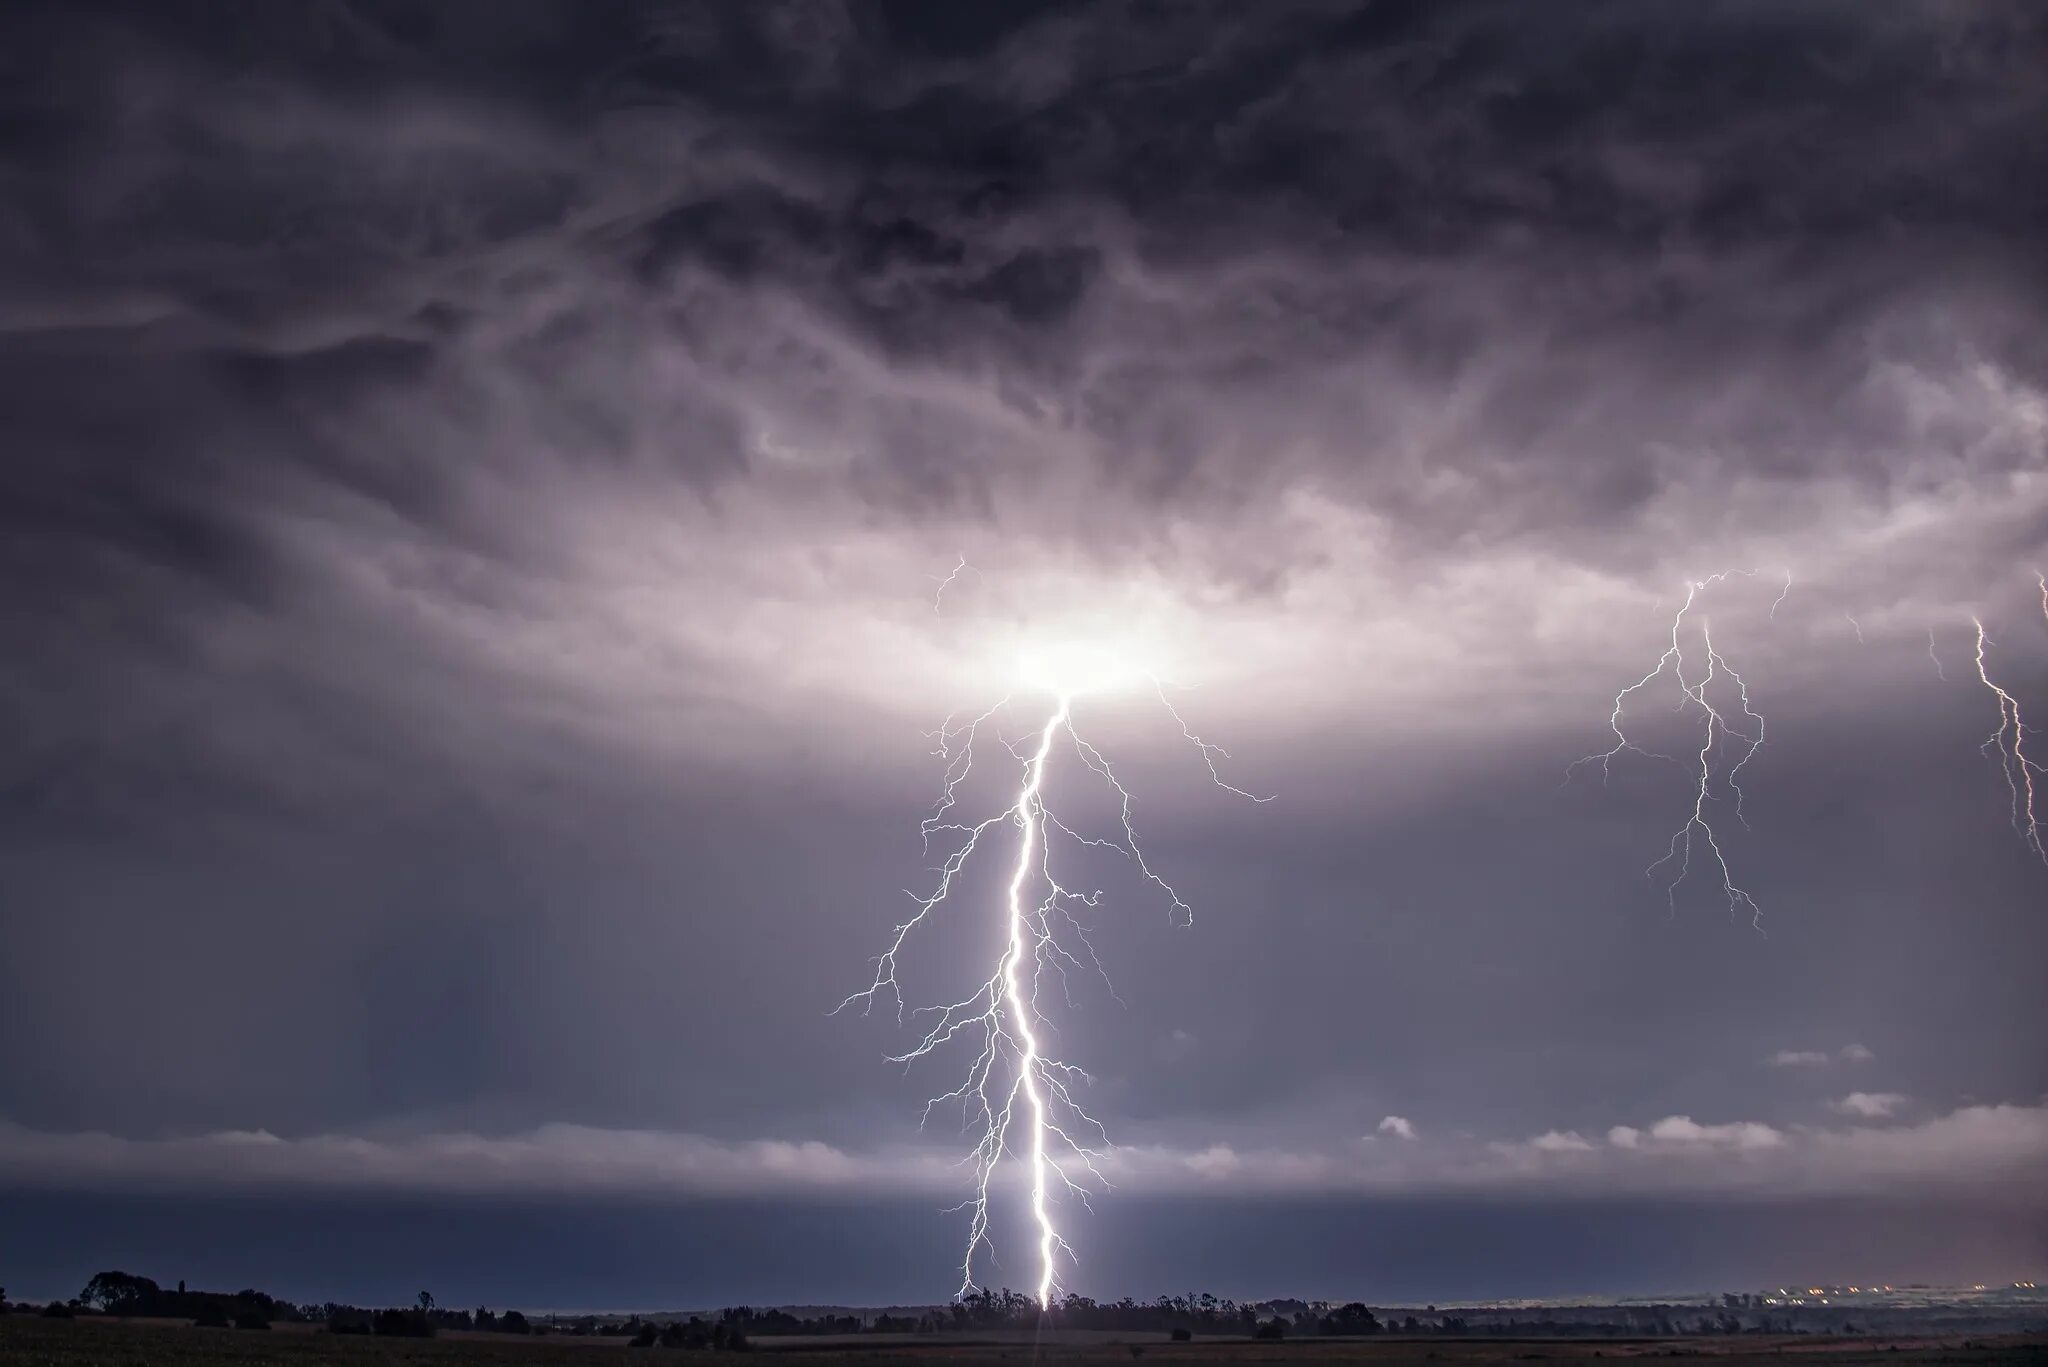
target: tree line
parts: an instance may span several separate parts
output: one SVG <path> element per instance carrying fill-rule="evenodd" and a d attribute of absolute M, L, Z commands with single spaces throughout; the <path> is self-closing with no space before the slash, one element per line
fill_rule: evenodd
<path fill-rule="evenodd" d="M 1285 1299 L 1246 1303 L 1203 1293 L 1105 1301 L 1069 1293 L 1042 1310 L 1034 1298 L 1008 1288 L 981 1287 L 943 1307 L 801 1316 L 785 1310 L 742 1305 L 684 1319 L 549 1316 L 542 1322 L 515 1310 L 448 1309 L 423 1290 L 408 1306 L 368 1308 L 336 1302 L 296 1304 L 251 1288 L 229 1293 L 163 1287 L 148 1277 L 118 1270 L 96 1274 L 76 1297 L 41 1307 L 10 1306 L 0 1287 L 0 1312 L 28 1310 L 56 1318 L 82 1313 L 187 1320 L 199 1326 L 261 1330 L 279 1322 L 314 1322 L 335 1333 L 428 1338 L 443 1330 L 620 1337 L 637 1346 L 743 1350 L 754 1337 L 883 1334 L 954 1335 L 1045 1327 L 1163 1334 L 1185 1340 L 1197 1334 L 1256 1337 L 1488 1335 L 1579 1337 L 1722 1335 L 1801 1332 L 1808 1328 L 1791 1315 L 1766 1313 L 1762 1298 L 1728 1293 L 1719 1306 L 1641 1305 L 1514 1311 L 1387 1312 L 1385 1320 L 1364 1304 Z"/>
<path fill-rule="evenodd" d="M 266 1330 L 276 1323 L 310 1322 L 323 1324 L 334 1333 L 430 1338 L 442 1329 L 482 1330 L 521 1334 L 550 1332 L 554 1325 L 535 1325 L 521 1311 L 451 1310 L 439 1306 L 431 1293 L 422 1291 L 410 1306 L 367 1308 L 339 1302 L 295 1303 L 251 1288 L 229 1293 L 188 1289 L 182 1281 L 168 1289 L 149 1277 L 113 1269 L 94 1275 L 76 1297 L 44 1306 L 37 1312 L 54 1319 L 88 1313 L 128 1318 L 185 1319 L 200 1327 Z M 0 1313 L 31 1308 L 10 1306 L 0 1287 Z M 587 1317 L 593 1332 L 597 1318 Z"/>

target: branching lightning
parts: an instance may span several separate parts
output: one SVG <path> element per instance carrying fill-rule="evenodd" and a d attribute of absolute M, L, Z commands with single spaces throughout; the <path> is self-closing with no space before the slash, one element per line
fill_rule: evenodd
<path fill-rule="evenodd" d="M 869 986 L 840 1004 L 870 1010 L 879 999 L 893 1002 L 899 1022 L 913 1022 L 918 1034 L 914 1046 L 890 1060 L 907 1066 L 958 1041 L 975 1050 L 961 1085 L 926 1101 L 923 1118 L 956 1105 L 974 1145 L 962 1164 L 971 1168 L 968 1232 L 960 1267 L 960 1295 L 973 1291 L 978 1256 L 996 1252 L 990 1235 L 991 1187 L 1004 1157 L 1020 1160 L 1027 1183 L 1037 1262 L 1035 1297 L 1048 1306 L 1058 1287 L 1059 1265 L 1074 1256 L 1056 1221 L 1056 1203 L 1070 1196 L 1086 1206 L 1090 1190 L 1108 1187 L 1097 1164 L 1110 1146 L 1104 1126 L 1081 1106 L 1074 1087 L 1092 1080 L 1084 1070 L 1047 1052 L 1052 1027 L 1039 1008 L 1040 994 L 1055 977 L 1071 1001 L 1069 974 L 1080 971 L 1108 982 L 1079 912 L 1099 906 L 1103 893 L 1063 884 L 1053 847 L 1115 851 L 1162 893 L 1180 925 L 1192 920 L 1190 905 L 1150 864 L 1137 838 L 1133 796 L 1099 749 L 1075 730 L 1074 699 L 1092 689 L 1064 682 L 1049 688 L 1052 703 L 1021 745 L 1004 745 L 1021 767 L 1018 784 L 1004 809 L 973 823 L 956 816 L 962 785 L 974 768 L 976 744 L 1012 706 L 1011 696 L 964 722 L 949 718 L 931 737 L 944 767 L 940 799 L 920 826 L 924 847 L 948 846 L 929 893 L 910 893 L 915 909 L 894 929 Z M 1018 838 L 1000 917 L 1002 934 L 993 972 L 964 996 L 945 1005 L 906 1008 L 897 969 L 908 939 L 948 901 L 973 855 L 1009 828 Z M 1108 836 L 1084 835 L 1059 817 L 1047 801 L 1048 780 L 1063 739 L 1081 764 L 1106 784 L 1117 806 L 1119 830 Z M 1215 764 L 1229 753 L 1194 733 L 1156 679 L 1149 679 L 1163 706 L 1202 756 L 1216 785 L 1257 802 L 1268 801 L 1224 781 Z"/>
<path fill-rule="evenodd" d="M 1730 665 L 1713 642 L 1710 623 L 1702 616 L 1697 627 L 1698 649 L 1704 653 L 1704 671 L 1688 676 L 1686 622 L 1704 591 L 1734 576 L 1752 577 L 1757 571 L 1730 570 L 1688 583 L 1684 599 L 1672 620 L 1668 645 L 1649 672 L 1616 693 L 1608 722 L 1616 740 L 1608 749 L 1582 757 L 1567 768 L 1566 780 L 1582 766 L 1598 763 L 1605 783 L 1615 758 L 1627 752 L 1694 767 L 1693 801 L 1684 823 L 1673 834 L 1667 852 L 1643 871 L 1654 884 L 1661 870 L 1674 870 L 1663 884 L 1674 913 L 1677 887 L 1690 875 L 1696 855 L 1710 859 L 1731 914 L 1747 907 L 1754 925 L 1761 929 L 1761 909 L 1750 893 L 1735 882 L 1709 806 L 1723 799 L 1716 793 L 1716 760 L 1733 756 L 1719 776 L 1718 785 L 1732 801 L 1737 820 L 1748 828 L 1740 773 L 1765 745 L 1765 719 L 1751 707 L 1746 679 Z M 1701 714 L 1702 740 L 1695 759 L 1685 760 L 1645 749 L 1632 740 L 1623 722 L 1630 697 L 1648 688 L 1669 670 L 1679 687 L 1679 710 L 1696 707 Z M 1724 677 L 1734 692 L 1734 708 L 1715 701 L 1709 690 Z M 1786 572 L 1785 585 L 1771 607 L 1772 616 L 1791 589 L 1791 574 Z"/>
<path fill-rule="evenodd" d="M 1996 753 L 2010 793 L 2010 817 L 2014 830 L 2037 856 L 2048 863 L 2048 850 L 2044 845 L 2037 805 L 2035 778 L 2048 770 L 2026 752 L 2030 731 L 2023 719 L 2019 701 L 1990 677 L 1986 653 L 1991 642 L 1980 619 L 1971 618 L 1976 630 L 1975 664 L 1980 682 L 1994 695 L 1998 706 L 1999 727 L 1982 743 L 1985 754 Z M 2048 616 L 2048 581 L 2042 584 L 2044 616 Z"/>

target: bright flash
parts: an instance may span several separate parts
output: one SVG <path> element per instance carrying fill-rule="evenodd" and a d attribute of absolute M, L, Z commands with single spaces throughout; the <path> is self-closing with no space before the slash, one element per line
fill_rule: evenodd
<path fill-rule="evenodd" d="M 1216 785 L 1252 797 L 1222 781 L 1215 764 L 1228 753 L 1197 736 L 1168 699 L 1167 686 L 1121 650 L 1088 643 L 1026 644 L 1015 649 L 1017 692 L 967 720 L 951 718 L 930 736 L 944 767 L 940 800 L 920 826 L 926 849 L 944 848 L 931 891 L 911 894 L 916 909 L 895 928 L 869 986 L 840 1005 L 871 1008 L 878 998 L 894 1001 L 899 1021 L 916 1021 L 917 1044 L 891 1061 L 907 1064 L 961 1040 L 974 1051 L 963 1082 L 926 1102 L 925 1119 L 937 1108 L 958 1105 L 973 1145 L 964 1163 L 972 1169 L 968 1236 L 960 1268 L 960 1295 L 973 1291 L 977 1256 L 992 1251 L 989 1191 L 999 1163 L 1007 1157 L 1024 1164 L 1037 1260 L 1035 1294 L 1042 1307 L 1052 1303 L 1061 1259 L 1073 1255 L 1056 1222 L 1056 1202 L 1069 1195 L 1086 1204 L 1089 1188 L 1107 1186 L 1096 1164 L 1109 1143 L 1102 1125 L 1079 1104 L 1073 1088 L 1091 1080 L 1085 1071 L 1046 1052 L 1051 1027 L 1039 1009 L 1039 994 L 1054 979 L 1064 988 L 1071 971 L 1088 973 L 1107 981 L 1080 916 L 1100 905 L 1102 893 L 1063 884 L 1062 862 L 1086 849 L 1119 853 L 1162 894 L 1179 924 L 1192 919 L 1188 903 L 1150 865 L 1138 841 L 1133 798 L 1101 751 L 1075 728 L 1076 699 L 1143 688 L 1152 692 L 1201 755 Z M 957 878 L 983 843 L 1013 829 L 1016 838 L 989 976 L 952 1003 L 906 1009 L 898 977 L 898 958 L 910 935 L 950 899 Z M 1088 770 L 1114 797 L 1119 820 L 1107 834 L 1085 834 L 1064 821 L 1048 801 L 1050 782 L 1062 759 Z M 957 814 L 961 787 L 976 763 L 977 741 L 1019 764 L 1016 785 L 1004 809 L 971 822 Z M 1039 700 L 1026 734 L 1004 741 L 999 732 L 1018 695 Z"/>
<path fill-rule="evenodd" d="M 1018 677 L 1025 688 L 1065 698 L 1124 691 L 1143 686 L 1150 676 L 1134 665 L 1121 652 L 1102 646 L 1080 642 L 1064 642 L 1049 646 L 1022 646 L 1017 653 Z"/>

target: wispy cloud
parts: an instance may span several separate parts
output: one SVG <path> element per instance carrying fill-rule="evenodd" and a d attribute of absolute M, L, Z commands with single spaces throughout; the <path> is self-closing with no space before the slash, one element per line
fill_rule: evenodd
<path fill-rule="evenodd" d="M 1765 1062 L 1772 1067 L 1797 1068 L 1812 1068 L 1825 1067 L 1835 1063 L 1861 1064 L 1873 1061 L 1876 1057 L 1873 1051 L 1859 1043 L 1851 1043 L 1832 1053 L 1822 1050 L 1800 1049 L 1778 1050 L 1767 1057 Z"/>
<path fill-rule="evenodd" d="M 1526 1142 L 1529 1148 L 1542 1153 L 1592 1152 L 1594 1145 L 1577 1132 L 1552 1130 L 1539 1135 Z"/>
<path fill-rule="evenodd" d="M 1888 1092 L 1874 1093 L 1857 1091 L 1830 1103 L 1831 1107 L 1841 1113 L 1868 1119 L 1879 1119 L 1894 1116 L 1910 1099 L 1901 1093 Z"/>

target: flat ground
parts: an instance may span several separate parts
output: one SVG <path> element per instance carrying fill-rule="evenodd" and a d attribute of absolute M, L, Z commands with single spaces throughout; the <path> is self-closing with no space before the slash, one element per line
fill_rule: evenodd
<path fill-rule="evenodd" d="M 1046 1363 L 1050 1367 L 1115 1367 L 1138 1358 L 1146 1364 L 1275 1364 L 1279 1367 L 1467 1367 L 1547 1361 L 1590 1367 L 1592 1359 L 1694 1357 L 1713 1359 L 1706 1367 L 1805 1367 L 2048 1367 L 2048 1336 L 1868 1339 L 1748 1337 L 1633 1341 L 1376 1339 L 1263 1342 L 1207 1338 L 1175 1345 L 1163 1335 L 1124 1335 L 1120 1341 L 1052 1335 L 1039 1346 L 1022 1339 L 964 1341 L 871 1335 L 854 1340 L 765 1339 L 748 1355 L 625 1349 L 624 1340 L 452 1333 L 426 1342 L 339 1335 L 295 1325 L 264 1332 L 196 1329 L 182 1324 L 87 1319 L 71 1321 L 16 1315 L 0 1318 L 0 1363 L 36 1367 L 319 1367 L 323 1364 L 495 1364 L 504 1367 L 592 1367 L 592 1355 L 631 1351 L 633 1361 L 689 1358 L 704 1366 L 767 1361 L 778 1367 L 938 1367 L 942 1364 Z"/>

